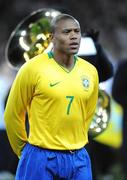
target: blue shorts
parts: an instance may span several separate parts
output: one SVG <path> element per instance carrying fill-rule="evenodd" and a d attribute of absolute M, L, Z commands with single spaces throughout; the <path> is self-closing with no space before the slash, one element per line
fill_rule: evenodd
<path fill-rule="evenodd" d="M 28 144 L 26 144 L 23 150 L 17 169 L 16 176 L 16 180 L 67 180 L 92 180 L 91 164 L 89 156 L 85 148 L 80 149 L 73 152 L 67 151 L 61 151 L 44 149 Z"/>

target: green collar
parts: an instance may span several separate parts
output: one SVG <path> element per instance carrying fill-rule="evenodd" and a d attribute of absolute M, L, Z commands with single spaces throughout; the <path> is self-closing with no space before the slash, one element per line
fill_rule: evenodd
<path fill-rule="evenodd" d="M 68 73 L 72 71 L 75 65 L 77 60 L 78 60 L 78 58 L 75 54 L 74 56 L 74 65 L 72 69 L 70 70 L 69 70 L 61 65 L 55 61 L 64 71 L 68 72 Z M 50 51 L 46 54 L 48 54 L 49 59 L 54 59 L 53 53 L 54 52 Z"/>
<path fill-rule="evenodd" d="M 54 52 L 50 51 L 47 53 L 49 58 L 52 59 L 50 58 L 54 58 L 53 53 Z M 77 55 L 74 55 L 74 60 L 77 61 L 78 59 Z"/>

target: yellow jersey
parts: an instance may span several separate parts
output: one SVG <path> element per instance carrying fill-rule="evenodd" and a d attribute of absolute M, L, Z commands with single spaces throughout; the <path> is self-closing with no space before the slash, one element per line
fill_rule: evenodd
<path fill-rule="evenodd" d="M 33 145 L 38 146 L 43 148 L 61 150 L 70 150 L 82 148 L 88 141 L 88 133 L 89 125 L 91 121 L 95 111 L 98 98 L 98 74 L 96 69 L 93 65 L 75 55 L 75 64 L 72 70 L 68 70 L 58 64 L 54 59 L 50 52 L 41 54 L 33 58 L 29 61 L 22 65 L 17 74 L 12 86 L 8 99 L 4 115 L 7 133 L 9 138 L 10 143 L 15 153 L 20 156 L 22 150 L 27 141 L 28 142 Z M 26 108 L 28 113 L 29 125 L 30 128 L 28 138 L 25 127 L 25 122 Z"/>

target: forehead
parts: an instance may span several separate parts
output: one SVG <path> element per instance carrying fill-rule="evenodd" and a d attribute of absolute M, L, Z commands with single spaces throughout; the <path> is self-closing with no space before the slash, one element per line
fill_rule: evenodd
<path fill-rule="evenodd" d="M 76 28 L 80 29 L 80 26 L 77 20 L 69 19 L 64 19 L 60 21 L 56 24 L 56 30 L 60 29 L 58 30 L 62 29 L 60 30 L 65 29 L 78 29 Z"/>

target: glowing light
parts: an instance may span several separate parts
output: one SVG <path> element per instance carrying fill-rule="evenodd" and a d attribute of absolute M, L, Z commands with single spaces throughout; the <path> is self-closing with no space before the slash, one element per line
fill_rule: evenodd
<path fill-rule="evenodd" d="M 42 53 L 42 52 L 44 49 L 44 47 L 39 43 L 37 43 L 36 46 L 38 49 L 38 54 Z"/>
<path fill-rule="evenodd" d="M 43 33 L 42 34 L 38 34 L 37 37 L 37 39 L 41 39 L 42 38 L 44 40 L 48 39 L 47 38 Z"/>
<path fill-rule="evenodd" d="M 28 61 L 30 59 L 27 53 L 28 52 L 24 52 L 23 54 L 25 61 Z"/>
<path fill-rule="evenodd" d="M 54 17 L 55 17 L 59 14 L 61 13 L 54 11 L 52 13 L 51 11 L 51 16 Z"/>
<path fill-rule="evenodd" d="M 94 127 L 94 125 L 92 123 L 90 126 L 90 129 L 93 129 Z"/>
<path fill-rule="evenodd" d="M 23 30 L 21 33 L 21 36 L 25 36 L 27 34 L 26 31 L 27 30 Z"/>
<path fill-rule="evenodd" d="M 104 130 L 107 126 L 107 124 L 105 122 L 103 125 Z"/>
<path fill-rule="evenodd" d="M 50 16 L 50 12 L 48 10 L 45 14 L 45 16 L 48 16 L 46 17 Z"/>
<path fill-rule="evenodd" d="M 96 128 L 96 132 L 99 132 L 97 133 L 101 132 L 101 128 L 97 127 L 99 128 Z"/>
<path fill-rule="evenodd" d="M 19 43 L 22 48 L 27 51 L 31 50 L 30 49 L 30 48 L 24 41 L 24 37 L 20 37 L 19 39 Z"/>
<path fill-rule="evenodd" d="M 97 123 L 100 123 L 101 122 L 101 118 L 99 116 L 96 120 Z"/>

